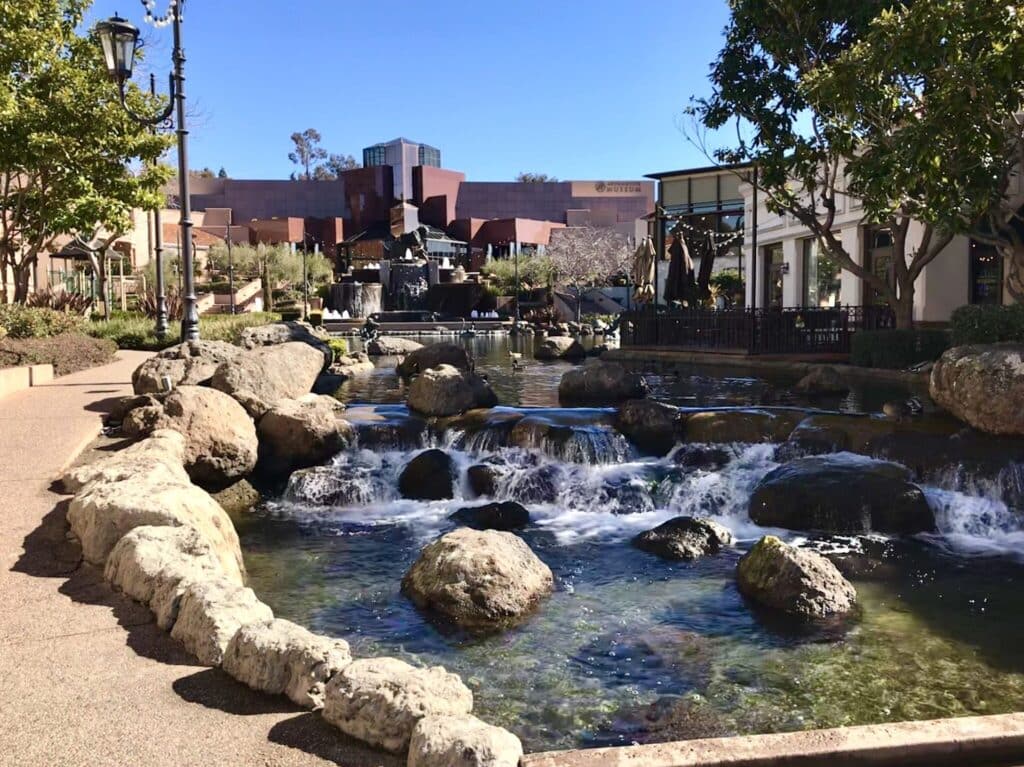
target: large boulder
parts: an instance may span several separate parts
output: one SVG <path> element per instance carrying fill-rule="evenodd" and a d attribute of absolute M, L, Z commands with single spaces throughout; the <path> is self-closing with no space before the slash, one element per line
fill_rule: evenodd
<path fill-rule="evenodd" d="M 508 532 L 474 530 L 469 528 L 458 528 L 426 546 L 402 580 L 402 590 L 419 608 L 435 611 L 461 626 L 472 629 L 492 629 L 513 623 L 531 611 L 553 588 L 552 572 L 519 537 Z"/>
<path fill-rule="evenodd" d="M 804 416 L 803 412 L 782 410 L 769 411 L 765 410 L 716 410 L 695 412 L 683 415 L 683 432 L 687 441 L 703 443 L 756 443 L 785 441 L 797 424 Z"/>
<path fill-rule="evenodd" d="M 438 500 L 453 498 L 456 475 L 455 463 L 444 450 L 433 448 L 421 452 L 408 463 L 399 476 L 398 485 L 400 494 L 405 498 L 421 500 Z"/>
<path fill-rule="evenodd" d="M 1018 343 L 955 347 L 945 352 L 932 369 L 930 380 L 930 395 L 935 402 L 959 419 L 984 432 L 1002 435 L 1024 435 L 1024 344 Z"/>
<path fill-rule="evenodd" d="M 542 341 L 535 351 L 535 358 L 541 360 L 554 360 L 558 359 L 577 360 L 586 357 L 586 349 L 576 340 L 567 336 L 550 336 Z"/>
<path fill-rule="evenodd" d="M 71 529 L 81 543 L 84 558 L 92 564 L 103 565 L 117 542 L 132 529 L 143 525 L 162 526 L 189 526 L 195 528 L 212 547 L 226 576 L 233 581 L 241 582 L 244 568 L 238 536 L 227 514 L 207 492 L 171 474 L 155 471 L 110 482 L 94 482 L 87 485 L 71 500 L 67 515 Z"/>
<path fill-rule="evenodd" d="M 242 406 L 227 394 L 207 387 L 181 386 L 174 389 L 163 401 L 162 413 L 154 417 L 153 426 L 160 429 L 173 429 L 186 437 L 185 468 L 192 480 L 207 489 L 218 490 L 228 486 L 251 473 L 256 464 L 258 447 L 256 430 L 252 420 Z"/>
<path fill-rule="evenodd" d="M 461 508 L 449 516 L 454 522 L 479 530 L 502 530 L 509 531 L 526 527 L 530 522 L 530 515 L 527 509 L 519 503 L 512 501 L 486 503 L 479 506 Z"/>
<path fill-rule="evenodd" d="M 241 627 L 229 642 L 223 656 L 222 667 L 229 675 L 253 689 L 275 695 L 284 694 L 299 706 L 315 709 L 322 708 L 324 701 L 324 688 L 328 679 L 352 662 L 348 643 L 343 640 L 316 635 L 295 623 L 279 618 L 268 622 L 250 623 Z"/>
<path fill-rule="evenodd" d="M 653 529 L 639 534 L 633 540 L 633 544 L 640 549 L 667 559 L 684 560 L 693 560 L 704 556 L 718 553 L 722 547 L 730 545 L 733 541 L 731 531 L 711 519 L 680 516 L 669 520 Z"/>
<path fill-rule="evenodd" d="M 189 481 L 184 466 L 186 447 L 185 437 L 179 432 L 171 429 L 161 429 L 123 449 L 111 453 L 97 460 L 70 468 L 61 479 L 62 490 L 72 495 L 91 483 L 96 482 L 103 483 L 116 482 L 141 475 L 147 475 L 157 472 L 175 477 L 184 485 Z"/>
<path fill-rule="evenodd" d="M 648 399 L 632 399 L 623 403 L 618 409 L 616 417 L 616 427 L 623 434 L 641 451 L 647 454 L 659 456 L 668 454 L 676 444 L 682 433 L 682 422 L 678 408 Z"/>
<path fill-rule="evenodd" d="M 523 751 L 519 738 L 506 730 L 487 724 L 472 716 L 434 715 L 422 718 L 414 729 L 410 743 L 407 767 L 518 767 Z"/>
<path fill-rule="evenodd" d="M 647 393 L 647 384 L 642 375 L 628 370 L 619 363 L 611 362 L 595 362 L 567 371 L 561 378 L 558 390 L 559 400 L 563 403 L 613 404 L 627 400 L 644 398 Z"/>
<path fill-rule="evenodd" d="M 259 438 L 261 470 L 276 475 L 285 475 L 296 469 L 318 465 L 355 441 L 355 428 L 343 418 L 345 408 L 340 402 L 326 395 L 307 394 L 297 399 L 284 399 L 277 402 L 259 421 L 257 431 Z"/>
<path fill-rule="evenodd" d="M 760 604 L 795 615 L 808 618 L 821 618 L 849 613 L 856 605 L 856 591 L 829 560 L 815 552 L 790 546 L 774 536 L 765 536 L 746 554 L 741 558 L 737 566 L 737 582 L 740 592 Z"/>
<path fill-rule="evenodd" d="M 211 387 L 233 396 L 256 421 L 282 399 L 295 399 L 310 392 L 323 367 L 323 357 L 315 347 L 299 342 L 289 342 L 250 350 L 220 365 L 211 379 Z"/>
<path fill-rule="evenodd" d="M 814 456 L 796 459 L 769 472 L 756 486 L 749 503 L 749 517 L 758 525 L 804 531 L 856 534 L 875 532 L 895 534 L 911 534 L 934 530 L 935 524 L 933 514 L 921 489 L 910 481 L 910 471 L 897 464 L 855 457 L 847 454 Z"/>
<path fill-rule="evenodd" d="M 409 746 L 413 731 L 420 720 L 428 716 L 469 714 L 473 704 L 473 695 L 457 675 L 448 672 L 441 667 L 417 668 L 395 658 L 375 658 L 354 661 L 333 676 L 327 683 L 323 719 L 350 736 L 393 753 L 403 753 Z"/>
<path fill-rule="evenodd" d="M 407 403 L 410 409 L 428 416 L 449 416 L 459 414 L 473 408 L 483 408 L 494 407 L 497 403 L 497 398 L 490 386 L 484 379 L 475 373 L 463 371 L 444 363 L 438 367 L 425 370 L 414 379 L 409 387 Z"/>
<path fill-rule="evenodd" d="M 217 341 L 198 340 L 185 342 L 165 349 L 143 362 L 134 372 L 132 378 L 133 388 L 136 394 L 158 393 L 165 390 L 163 378 L 169 378 L 172 387 L 183 385 L 200 385 L 208 383 L 219 365 L 239 355 L 242 351 L 239 347 L 225 342 Z"/>
<path fill-rule="evenodd" d="M 203 664 L 216 667 L 220 666 L 229 643 L 239 629 L 248 624 L 269 622 L 274 618 L 271 608 L 259 601 L 252 590 L 225 578 L 210 578 L 190 584 L 181 598 L 177 619 L 171 631 L 171 636 L 178 641 Z"/>
<path fill-rule="evenodd" d="M 466 348 L 460 345 L 451 343 L 436 343 L 411 351 L 398 364 L 396 368 L 399 375 L 405 378 L 410 378 L 420 374 L 429 369 L 436 368 L 442 365 L 448 365 L 466 372 L 472 372 L 474 368 L 474 360 Z"/>
<path fill-rule="evenodd" d="M 328 369 L 327 373 L 342 379 L 347 379 L 361 373 L 372 372 L 376 367 L 365 352 L 356 352 L 349 355 L 344 355 L 337 357 L 333 363 Z"/>
<path fill-rule="evenodd" d="M 399 356 L 407 354 L 423 348 L 423 345 L 411 339 L 389 336 L 381 336 L 368 342 L 366 348 L 367 354 L 371 356 Z"/>
<path fill-rule="evenodd" d="M 795 391 L 812 396 L 839 395 L 848 393 L 850 389 L 849 385 L 843 377 L 834 367 L 819 365 L 811 367 L 805 375 L 794 386 Z"/>
<path fill-rule="evenodd" d="M 334 353 L 324 338 L 317 334 L 316 329 L 308 323 L 297 321 L 285 321 L 244 328 L 240 331 L 239 344 L 243 349 L 256 349 L 262 347 L 296 342 L 306 344 L 320 352 L 324 359 L 321 367 L 325 368 L 333 362 Z"/>

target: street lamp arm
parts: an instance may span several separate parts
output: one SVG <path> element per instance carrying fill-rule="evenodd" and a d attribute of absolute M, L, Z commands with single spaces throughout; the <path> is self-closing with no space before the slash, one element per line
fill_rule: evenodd
<path fill-rule="evenodd" d="M 176 88 L 176 81 L 174 75 L 170 73 L 169 78 L 169 95 L 167 105 L 158 115 L 152 116 L 145 116 L 137 113 L 127 104 L 125 89 L 123 83 L 119 88 L 119 96 L 121 105 L 130 117 L 137 122 L 143 125 L 159 126 L 164 123 L 168 122 L 175 108 Z"/>

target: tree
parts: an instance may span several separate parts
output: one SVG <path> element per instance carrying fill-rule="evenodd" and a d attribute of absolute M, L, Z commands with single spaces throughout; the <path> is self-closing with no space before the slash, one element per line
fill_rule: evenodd
<path fill-rule="evenodd" d="M 576 320 L 580 320 L 583 287 L 606 282 L 613 276 L 627 269 L 630 256 L 625 238 L 611 229 L 584 226 L 559 229 L 552 232 L 551 241 L 546 250 L 557 284 L 572 289 L 576 302 Z"/>
<path fill-rule="evenodd" d="M 217 177 L 223 179 L 229 178 L 225 168 L 222 166 L 219 170 L 217 174 Z"/>
<path fill-rule="evenodd" d="M 189 176 L 193 178 L 207 179 L 214 178 L 216 174 L 210 167 L 205 167 L 201 169 L 193 169 L 189 171 Z"/>
<path fill-rule="evenodd" d="M 0 3 L 0 125 L 0 272 L 10 269 L 14 278 L 14 301 L 23 302 L 27 296 L 30 278 L 40 253 L 50 249 L 58 236 L 72 233 L 87 241 L 101 230 L 111 239 L 129 228 L 132 208 L 153 208 L 162 202 L 161 189 L 171 172 L 157 163 L 170 142 L 170 137 L 154 133 L 132 120 L 120 105 L 117 90 L 108 79 L 97 40 L 76 34 L 89 0 L 22 0 Z M 158 104 L 131 84 L 125 97 L 136 111 L 152 111 Z M 140 168 L 132 173 L 128 165 L 137 161 Z"/>
<path fill-rule="evenodd" d="M 558 178 L 542 173 L 520 172 L 515 179 L 516 182 L 525 183 L 549 183 L 558 182 Z"/>
<path fill-rule="evenodd" d="M 295 132 L 290 136 L 295 148 L 288 156 L 289 160 L 300 167 L 303 171 L 291 177 L 304 180 L 314 179 L 316 167 L 320 161 L 328 157 L 327 151 L 320 146 L 321 134 L 312 127 L 302 132 Z"/>
<path fill-rule="evenodd" d="M 328 157 L 326 161 L 321 167 L 333 178 L 337 178 L 345 171 L 360 168 L 361 165 L 352 155 L 336 154 L 331 153 Z"/>

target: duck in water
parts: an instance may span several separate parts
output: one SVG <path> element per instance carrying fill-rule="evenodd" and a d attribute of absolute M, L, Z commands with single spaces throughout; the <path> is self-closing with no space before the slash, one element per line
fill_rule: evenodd
<path fill-rule="evenodd" d="M 882 411 L 886 416 L 895 420 L 902 420 L 909 417 L 920 415 L 924 410 L 923 404 L 919 398 L 915 397 L 911 397 L 903 401 L 891 401 L 883 404 Z"/>

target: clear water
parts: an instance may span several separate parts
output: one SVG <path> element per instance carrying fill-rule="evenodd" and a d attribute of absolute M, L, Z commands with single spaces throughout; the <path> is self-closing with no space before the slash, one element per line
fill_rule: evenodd
<path fill-rule="evenodd" d="M 477 714 L 518 733 L 528 751 L 1009 711 L 1024 709 L 1024 658 L 1018 648 L 1024 633 L 1024 511 L 1005 502 L 1016 475 L 951 466 L 930 474 L 924 487 L 938 519 L 939 534 L 917 539 L 812 539 L 784 533 L 792 541 L 830 552 L 856 585 L 860 601 L 859 614 L 843 623 L 803 627 L 758 610 L 737 593 L 732 572 L 745 547 L 767 531 L 750 523 L 745 505 L 757 480 L 777 465 L 772 445 L 733 445 L 719 470 L 682 469 L 675 458 L 641 458 L 610 428 L 605 410 L 556 410 L 557 381 L 568 364 L 528 361 L 525 372 L 511 371 L 504 338 L 475 338 L 476 357 L 506 404 L 529 407 L 531 418 L 563 428 L 556 439 L 539 430 L 533 439 L 512 447 L 499 410 L 488 426 L 435 432 L 409 421 L 401 405 L 401 385 L 387 366 L 346 386 L 339 396 L 353 403 L 386 403 L 349 409 L 365 446 L 339 455 L 330 465 L 295 477 L 284 492 L 238 522 L 253 587 L 278 615 L 348 639 L 357 655 L 391 655 L 452 668 L 474 689 Z M 427 503 L 397 499 L 395 477 L 411 456 L 428 444 L 447 448 L 463 471 L 475 462 L 490 461 L 500 473 L 498 497 L 529 497 L 534 522 L 521 536 L 555 573 L 556 591 L 526 623 L 498 635 L 473 637 L 416 610 L 399 592 L 399 581 L 424 544 L 453 527 L 446 517 L 467 500 Z M 802 403 L 785 392 L 785 382 L 687 369 L 661 371 L 653 381 L 659 399 L 699 406 Z M 736 549 L 689 564 L 667 562 L 630 547 L 629 537 L 678 514 L 714 515 L 739 537 Z M 825 405 L 850 411 L 876 407 L 899 392 L 867 389 Z"/>

